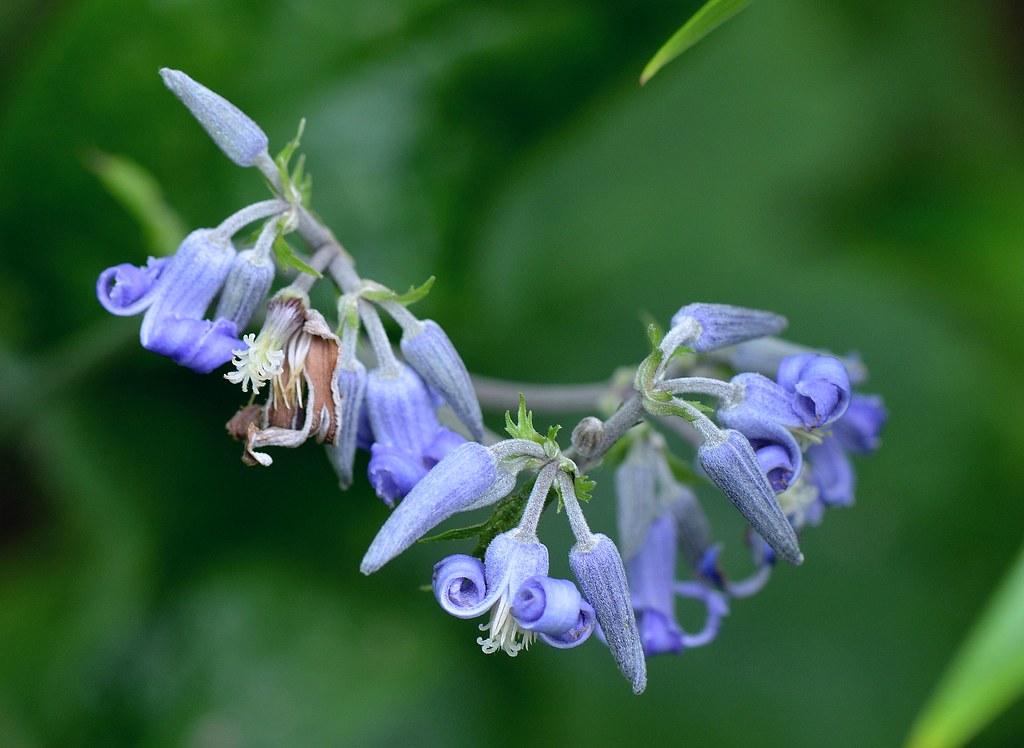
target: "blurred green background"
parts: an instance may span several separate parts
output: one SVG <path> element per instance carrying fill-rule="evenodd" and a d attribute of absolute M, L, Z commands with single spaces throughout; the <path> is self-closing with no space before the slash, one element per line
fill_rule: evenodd
<path fill-rule="evenodd" d="M 700 3 L 657 0 L 304 0 L 100 0 L 8 3 L 0 11 L 0 219 L 5 235 L 0 283 L 0 745 L 274 746 L 627 744 L 862 746 L 899 745 L 973 621 L 1020 549 L 1024 519 L 1021 319 L 1024 312 L 1024 14 L 1017 2 L 760 0 L 669 66 L 642 90 L 636 82 L 645 61 Z M 95 149 L 127 155 L 153 173 L 188 227 L 208 226 L 266 194 L 257 176 L 230 165 L 158 80 L 160 66 L 178 67 L 232 100 L 261 123 L 278 149 L 307 117 L 304 151 L 314 178 L 314 206 L 357 258 L 363 275 L 401 289 L 436 273 L 436 289 L 416 310 L 444 324 L 474 372 L 527 381 L 596 381 L 645 355 L 642 312 L 664 321 L 682 304 L 698 299 L 767 308 L 789 316 L 791 338 L 841 352 L 860 351 L 892 414 L 881 453 L 859 463 L 858 505 L 804 534 L 805 566 L 781 569 L 761 596 L 737 602 L 713 646 L 651 661 L 648 693 L 635 698 L 599 642 L 566 653 L 540 647 L 514 660 L 479 653 L 474 624 L 447 617 L 419 587 L 447 548 L 417 547 L 370 579 L 357 573 L 358 561 L 387 511 L 362 483 L 343 495 L 321 450 L 278 451 L 271 469 L 245 468 L 222 427 L 243 396 L 217 376 L 200 377 L 138 347 L 138 319 L 111 319 L 94 300 L 95 275 L 110 265 L 148 255 L 139 227 L 85 166 Z M 980 734 L 977 746 L 1004 746 L 1024 736 L 1024 706 L 1017 703 Z M 566 575 L 567 528 L 554 514 L 541 525 L 557 572 Z M 613 531 L 612 496 L 606 479 L 588 512 L 595 529 Z M 711 494 L 723 541 L 738 554 L 740 526 Z M 538 423 L 575 424 L 573 416 L 537 414 Z"/>

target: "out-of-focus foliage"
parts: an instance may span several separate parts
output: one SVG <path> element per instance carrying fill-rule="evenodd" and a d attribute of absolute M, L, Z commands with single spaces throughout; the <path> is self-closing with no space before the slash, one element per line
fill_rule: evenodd
<path fill-rule="evenodd" d="M 476 745 L 521 743 L 523 726 L 567 744 L 624 744 L 636 738 L 713 745 L 893 745 L 901 741 L 1021 545 L 1024 401 L 1019 385 L 1024 269 L 1024 71 L 1015 4 L 777 0 L 754 4 L 639 89 L 635 74 L 675 26 L 702 4 L 646 0 L 247 2 L 224 0 L 86 0 L 51 4 L 10 3 L 0 15 L 0 213 L 6 233 L 0 289 L 0 423 L 5 455 L 0 511 L 0 745 Z M 641 313 L 664 321 L 686 301 L 717 301 L 771 309 L 789 316 L 794 337 L 843 352 L 859 349 L 892 415 L 882 452 L 859 467 L 858 505 L 804 535 L 805 566 L 780 570 L 761 597 L 737 602 L 714 646 L 651 663 L 649 692 L 633 698 L 596 640 L 571 653 L 539 649 L 514 660 L 480 654 L 472 625 L 449 618 L 420 587 L 447 548 L 418 546 L 369 580 L 357 574 L 358 560 L 388 511 L 362 486 L 340 495 L 326 458 L 314 447 L 276 456 L 272 469 L 245 468 L 221 426 L 245 397 L 217 376 L 199 377 L 137 347 L 137 319 L 109 319 L 94 300 L 95 277 L 108 264 L 144 261 L 148 248 L 141 229 L 86 166 L 95 149 L 128 156 L 159 179 L 164 196 L 190 227 L 207 226 L 266 194 L 257 177 L 230 164 L 159 82 L 160 66 L 178 67 L 235 102 L 264 126 L 276 151 L 307 117 L 304 145 L 315 206 L 369 276 L 396 288 L 438 277 L 421 311 L 443 323 L 472 370 L 513 379 L 595 380 L 646 355 Z M 1001 746 L 1024 733 L 1024 709 L 1018 702 L 978 734 L 977 745 Z M 596 531 L 613 529 L 609 477 L 599 469 L 588 515 Z M 735 559 L 742 529 L 720 499 L 706 495 L 716 529 Z M 552 571 L 566 575 L 565 544 L 552 546 Z M 537 412 L 537 424 L 575 422 Z"/>

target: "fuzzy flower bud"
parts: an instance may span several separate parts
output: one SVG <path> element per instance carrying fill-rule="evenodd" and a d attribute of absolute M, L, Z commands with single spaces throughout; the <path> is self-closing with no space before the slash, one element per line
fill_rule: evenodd
<path fill-rule="evenodd" d="M 742 341 L 780 333 L 788 326 L 786 318 L 770 312 L 720 304 L 700 303 L 693 303 L 683 307 L 672 317 L 671 324 L 673 328 L 686 324 L 688 319 L 696 321 L 699 331 L 693 340 L 686 342 L 696 353 L 703 353 L 738 343 Z"/>
<path fill-rule="evenodd" d="M 778 555 L 796 565 L 803 562 L 794 530 L 785 516 L 764 473 L 761 468 L 747 438 L 737 431 L 729 429 L 721 433 L 723 438 L 715 443 L 705 442 L 698 450 L 698 460 L 705 471 L 718 488 L 727 496 L 759 535 L 764 538 Z"/>
<path fill-rule="evenodd" d="M 253 166 L 262 154 L 267 154 L 268 138 L 259 126 L 239 109 L 222 97 L 195 81 L 183 72 L 163 67 L 160 72 L 165 85 L 180 99 L 206 131 L 217 146 L 236 164 L 243 167 Z"/>

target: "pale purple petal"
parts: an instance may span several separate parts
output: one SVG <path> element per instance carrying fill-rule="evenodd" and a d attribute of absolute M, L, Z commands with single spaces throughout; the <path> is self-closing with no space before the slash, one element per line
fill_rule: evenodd
<path fill-rule="evenodd" d="M 224 283 L 214 316 L 235 322 L 239 330 L 243 330 L 249 323 L 257 310 L 266 298 L 275 276 L 275 270 L 272 260 L 265 253 L 252 250 L 244 250 L 236 255 Z"/>
<path fill-rule="evenodd" d="M 485 579 L 484 563 L 471 555 L 457 554 L 446 558 L 434 566 L 432 581 L 432 586 L 435 597 L 443 609 L 452 616 L 465 619 L 477 617 L 486 612 L 493 604 L 493 596 L 489 597 Z"/>
<path fill-rule="evenodd" d="M 367 374 L 364 365 L 357 360 L 353 360 L 347 367 L 339 369 L 337 376 L 338 391 L 340 398 L 340 420 L 336 442 L 327 448 L 332 463 L 338 475 L 341 488 L 346 489 L 352 484 L 354 455 L 358 444 L 358 434 L 365 392 Z"/>
<path fill-rule="evenodd" d="M 881 398 L 874 395 L 853 395 L 846 413 L 833 426 L 833 432 L 844 448 L 856 454 L 865 454 L 876 450 L 880 443 L 880 433 L 888 415 Z"/>
<path fill-rule="evenodd" d="M 536 575 L 527 579 L 518 589 L 512 601 L 511 612 L 519 626 L 526 630 L 558 636 L 563 634 L 578 623 L 582 598 L 575 584 L 568 580 Z"/>
<path fill-rule="evenodd" d="M 217 146 L 237 165 L 245 167 L 253 165 L 261 154 L 266 153 L 268 145 L 267 136 L 257 124 L 235 106 L 219 95 L 195 81 L 181 71 L 163 68 L 160 73 L 166 86 L 180 99 L 206 131 Z"/>
<path fill-rule="evenodd" d="M 715 639 L 719 629 L 721 618 L 729 612 L 728 604 L 725 596 L 697 582 L 681 582 L 674 585 L 674 592 L 680 596 L 694 599 L 704 603 L 706 610 L 706 617 L 705 624 L 702 630 L 694 634 L 684 633 L 681 642 L 684 648 L 693 648 L 706 645 Z"/>
<path fill-rule="evenodd" d="M 231 360 L 233 351 L 243 345 L 238 338 L 235 323 L 220 318 L 214 322 L 203 319 L 183 318 L 175 314 L 158 318 L 149 326 L 143 325 L 142 345 L 146 349 L 168 357 L 179 364 L 200 373 L 208 373 Z"/>
<path fill-rule="evenodd" d="M 809 447 L 807 455 L 810 466 L 810 475 L 818 489 L 820 500 L 826 504 L 848 506 L 854 504 L 855 473 L 849 459 L 836 438 L 829 438 L 820 444 Z"/>
<path fill-rule="evenodd" d="M 538 639 L 551 646 L 560 649 L 566 649 L 575 647 L 586 641 L 594 631 L 596 627 L 596 616 L 593 607 L 585 600 L 581 600 L 578 617 L 574 625 L 560 635 L 552 635 L 544 633 L 538 633 Z"/>
<path fill-rule="evenodd" d="M 784 359 L 779 366 L 778 381 L 781 387 L 794 393 L 793 409 L 800 415 L 806 428 L 816 428 L 835 422 L 845 413 L 850 401 L 851 391 L 848 373 L 842 363 L 836 358 L 811 354 L 802 354 Z"/>
<path fill-rule="evenodd" d="M 145 310 L 154 300 L 159 289 L 159 281 L 162 271 L 172 258 L 150 258 L 145 268 L 125 263 L 107 269 L 101 273 L 97 281 L 97 297 L 103 307 L 108 311 L 119 316 L 132 316 Z"/>
<path fill-rule="evenodd" d="M 395 501 L 406 496 L 418 482 L 427 475 L 429 468 L 425 466 L 422 456 L 402 448 L 375 442 L 371 447 L 371 456 L 368 467 L 368 478 L 377 495 L 389 506 L 394 506 Z"/>
<path fill-rule="evenodd" d="M 375 368 L 368 374 L 365 398 L 365 406 L 375 442 L 404 449 L 421 455 L 424 449 L 431 443 L 440 427 L 426 387 L 422 379 L 407 365 L 401 363 L 395 372 Z"/>

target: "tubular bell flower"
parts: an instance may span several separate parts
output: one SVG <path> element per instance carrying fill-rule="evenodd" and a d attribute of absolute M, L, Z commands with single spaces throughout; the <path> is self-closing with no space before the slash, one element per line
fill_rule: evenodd
<path fill-rule="evenodd" d="M 403 497 L 441 460 L 465 439 L 439 424 L 428 389 L 422 379 L 407 365 L 398 362 L 393 370 L 377 368 L 369 372 L 366 386 L 365 405 L 374 437 L 369 468 L 370 481 L 379 497 L 392 507 L 395 500 Z"/>
<path fill-rule="evenodd" d="M 534 539 L 521 539 L 518 530 L 512 530 L 495 537 L 487 548 L 484 564 L 474 557 L 460 554 L 448 557 L 435 566 L 432 585 L 436 599 L 445 611 L 458 618 L 474 618 L 490 611 L 490 620 L 479 628 L 489 634 L 477 640 L 487 655 L 501 650 L 513 658 L 537 638 L 559 648 L 568 648 L 583 644 L 594 628 L 594 611 L 571 582 L 548 578 L 548 549 Z"/>
<path fill-rule="evenodd" d="M 645 544 L 638 553 L 624 561 L 641 640 L 646 656 L 667 653 L 680 653 L 683 649 L 697 647 L 710 643 L 717 635 L 721 617 L 729 612 L 725 597 L 698 582 L 676 582 L 675 575 L 677 540 L 676 519 L 670 511 L 653 520 L 650 526 Z M 676 595 L 698 600 L 706 606 L 707 614 L 705 627 L 697 634 L 689 634 L 682 630 L 676 619 L 674 601 Z"/>
<path fill-rule="evenodd" d="M 151 259 L 145 267 L 119 265 L 102 272 L 97 281 L 97 297 L 105 309 L 120 316 L 130 316 L 146 310 L 140 332 L 140 339 L 143 346 L 199 373 L 207 373 L 230 360 L 233 349 L 239 346 L 237 323 L 221 317 L 211 321 L 203 317 L 224 283 L 236 254 L 229 237 L 213 229 L 200 229 L 188 234 L 172 258 Z"/>
<path fill-rule="evenodd" d="M 707 441 L 698 448 L 698 460 L 705 471 L 712 480 L 733 503 L 750 524 L 782 558 L 795 564 L 803 562 L 794 530 L 785 516 L 765 475 L 757 461 L 750 443 L 744 435 L 737 431 L 729 429 L 721 433 L 721 438 L 714 443 Z"/>
<path fill-rule="evenodd" d="M 810 429 L 825 426 L 837 420 L 846 412 L 851 397 L 849 376 L 843 364 L 836 358 L 811 354 L 802 354 L 784 359 L 780 364 L 777 379 L 780 386 L 794 394 L 792 408 L 801 418 L 805 428 Z"/>

